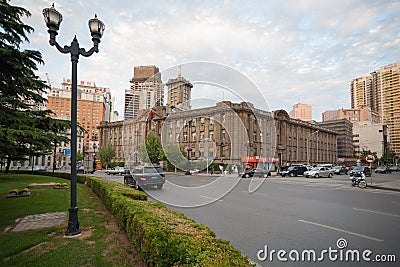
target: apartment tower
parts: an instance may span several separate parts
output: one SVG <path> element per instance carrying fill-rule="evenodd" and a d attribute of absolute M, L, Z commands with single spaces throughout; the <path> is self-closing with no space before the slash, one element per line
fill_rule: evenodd
<path fill-rule="evenodd" d="M 378 112 L 382 119 L 383 124 L 389 126 L 389 135 L 391 148 L 397 156 L 400 156 L 400 122 L 398 119 L 400 115 L 400 62 L 396 62 L 396 63 L 381 67 L 377 70 L 371 73 L 371 75 L 353 80 L 351 84 L 351 108 L 359 108 L 362 106 L 366 106 Z"/>

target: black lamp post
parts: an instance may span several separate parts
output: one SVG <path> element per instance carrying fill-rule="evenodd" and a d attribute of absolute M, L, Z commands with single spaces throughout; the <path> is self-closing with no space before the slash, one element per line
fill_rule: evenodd
<path fill-rule="evenodd" d="M 59 27 L 62 20 L 62 15 L 55 9 L 53 4 L 51 8 L 47 8 L 43 9 L 43 14 L 50 36 L 50 40 L 49 42 L 51 46 L 55 46 L 61 53 L 71 53 L 72 71 L 72 84 L 71 119 L 71 205 L 69 209 L 69 217 L 68 226 L 66 234 L 68 236 L 72 236 L 80 234 L 78 218 L 77 197 L 76 198 L 77 192 L 76 190 L 77 186 L 76 164 L 77 154 L 77 66 L 79 55 L 87 57 L 91 56 L 95 52 L 99 51 L 98 47 L 105 28 L 104 23 L 97 19 L 96 14 L 94 19 L 89 19 L 89 30 L 90 28 L 93 43 L 93 47 L 87 52 L 84 48 L 80 48 L 76 35 L 74 38 L 70 46 L 61 47 L 56 41 L 56 36 L 58 33 Z"/>

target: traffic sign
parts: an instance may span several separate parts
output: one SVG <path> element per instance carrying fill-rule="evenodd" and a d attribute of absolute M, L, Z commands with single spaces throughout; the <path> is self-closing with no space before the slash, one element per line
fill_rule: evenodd
<path fill-rule="evenodd" d="M 368 155 L 366 155 L 365 158 L 366 162 L 371 163 L 375 162 L 376 159 L 374 155 L 370 154 Z"/>

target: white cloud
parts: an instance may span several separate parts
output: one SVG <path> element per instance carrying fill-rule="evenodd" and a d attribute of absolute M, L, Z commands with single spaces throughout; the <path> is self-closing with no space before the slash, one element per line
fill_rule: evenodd
<path fill-rule="evenodd" d="M 100 46 L 100 52 L 89 58 L 81 58 L 79 65 L 79 79 L 93 81 L 100 86 L 109 87 L 116 99 L 119 114 L 123 114 L 124 89 L 129 88 L 129 80 L 133 74 L 133 65 L 156 65 L 162 70 L 174 65 L 192 61 L 212 61 L 234 67 L 247 76 L 261 89 L 273 109 L 282 108 L 289 110 L 298 101 L 313 105 L 314 119 L 319 120 L 323 110 L 349 107 L 349 86 L 351 79 L 368 74 L 378 67 L 399 61 L 400 49 L 399 19 L 400 5 L 398 1 L 365 1 L 361 0 L 311 1 L 307 0 L 291 1 L 155 1 L 134 1 L 111 0 L 94 2 L 80 1 L 71 1 L 56 3 L 56 7 L 64 16 L 58 37 L 60 44 L 69 44 L 76 33 L 81 46 L 90 49 L 91 43 L 87 22 L 96 13 L 106 25 L 106 30 Z M 46 65 L 40 68 L 40 74 L 48 73 L 54 85 L 60 84 L 63 77 L 70 77 L 70 57 L 61 54 L 48 44 L 48 35 L 40 10 L 51 5 L 49 1 L 26 1 L 18 0 L 10 3 L 23 6 L 31 11 L 33 17 L 23 20 L 36 29 L 35 33 L 30 36 L 31 42 L 27 47 L 41 51 Z"/>

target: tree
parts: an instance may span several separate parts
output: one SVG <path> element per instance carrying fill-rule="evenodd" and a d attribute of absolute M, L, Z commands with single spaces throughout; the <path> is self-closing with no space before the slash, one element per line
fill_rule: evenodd
<path fill-rule="evenodd" d="M 166 162 L 176 168 L 183 170 L 186 168 L 186 163 L 187 159 L 185 155 L 187 153 L 184 147 L 178 144 L 172 143 L 166 143 L 168 144 L 164 144 L 164 149 L 165 159 L 168 161 Z"/>
<path fill-rule="evenodd" d="M 46 99 L 41 95 L 48 87 L 45 82 L 38 77 L 35 73 L 37 69 L 37 64 L 43 64 L 41 53 L 37 51 L 25 49 L 21 50 L 20 45 L 24 42 L 30 42 L 26 35 L 33 31 L 33 28 L 25 24 L 21 20 L 22 16 L 31 16 L 30 12 L 23 8 L 9 5 L 7 0 L 0 0 L 0 51 L 0 64 L 1 68 L 0 77 L 0 141 L 0 155 L 6 159 L 6 174 L 8 171 L 12 160 L 25 160 L 27 156 L 36 156 L 51 153 L 54 142 L 59 141 L 64 141 L 67 139 L 57 134 L 69 125 L 66 121 L 57 122 L 54 118 L 47 117 L 51 114 L 51 110 L 34 110 L 35 104 L 45 103 Z"/>
<path fill-rule="evenodd" d="M 392 164 L 396 156 L 393 150 L 387 150 L 382 156 L 379 160 L 382 165 L 387 165 Z"/>
<path fill-rule="evenodd" d="M 160 137 L 156 135 L 153 132 L 149 131 L 146 137 L 145 143 L 140 146 L 139 155 L 140 159 L 142 162 L 153 163 L 158 163 L 163 160 L 165 159 L 164 151 L 163 150 Z"/>
<path fill-rule="evenodd" d="M 107 167 L 110 163 L 112 159 L 116 156 L 116 153 L 111 143 L 107 143 L 107 144 L 102 146 L 99 150 L 98 155 L 102 164 L 106 166 Z"/>

